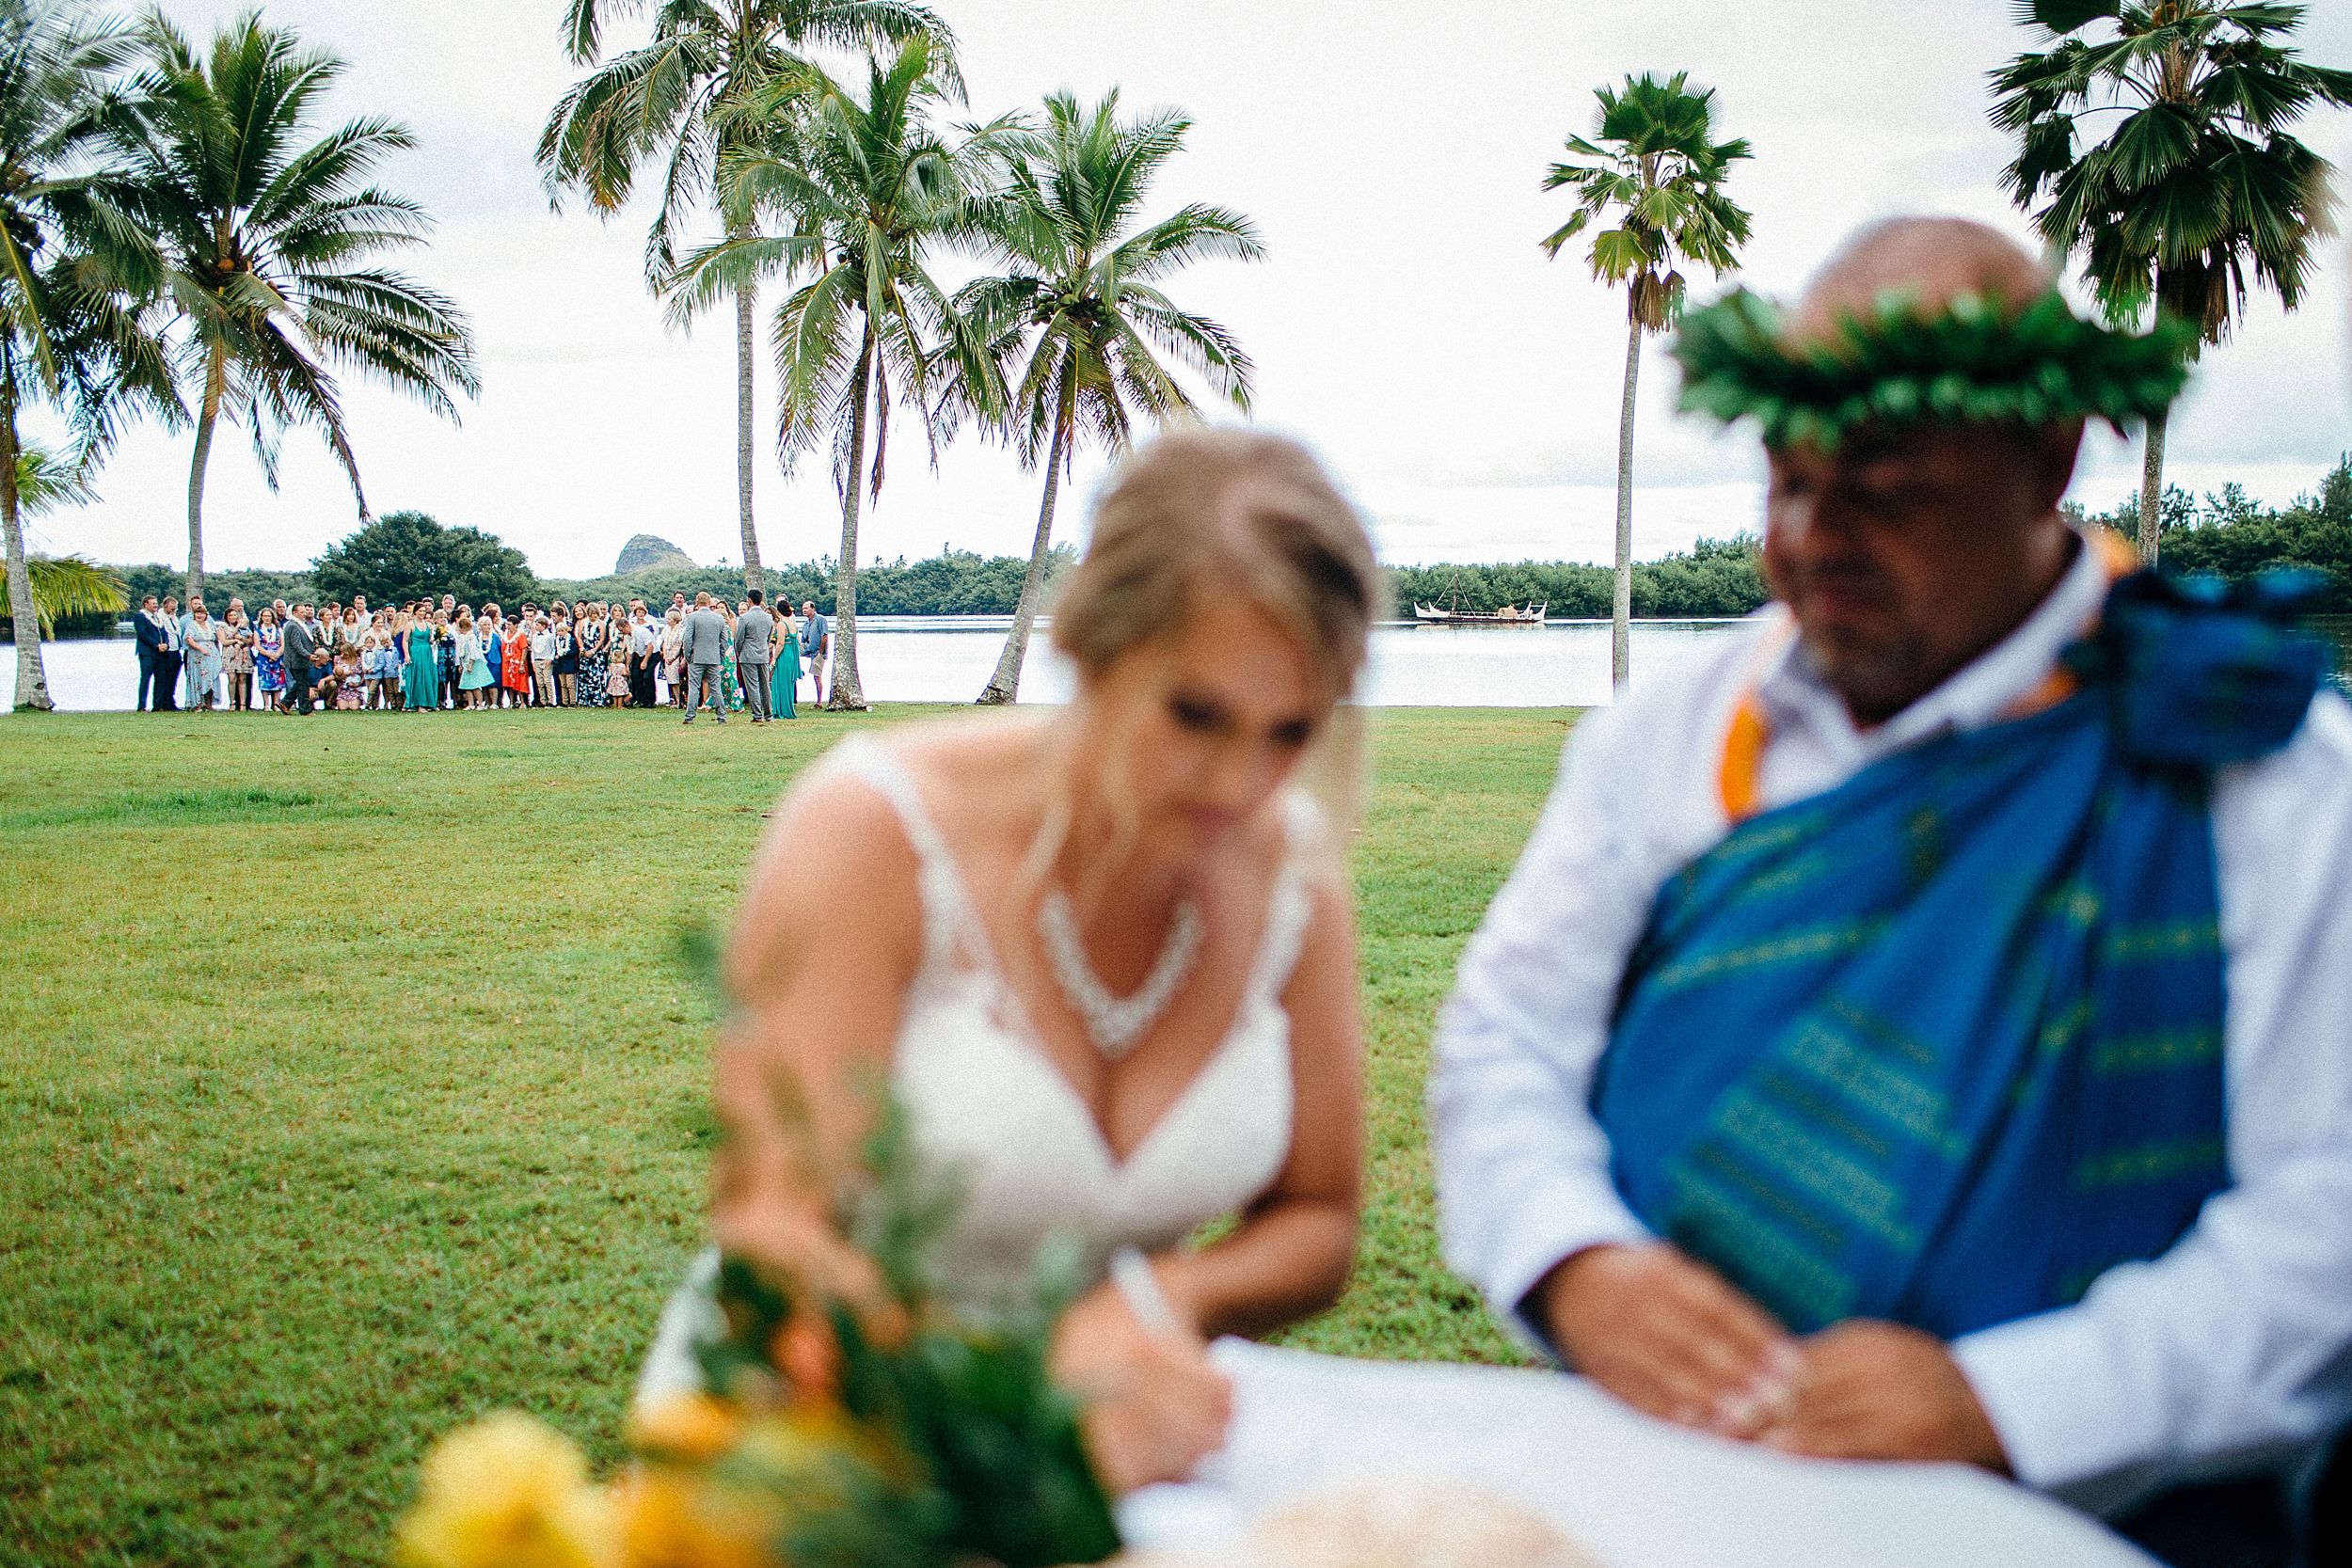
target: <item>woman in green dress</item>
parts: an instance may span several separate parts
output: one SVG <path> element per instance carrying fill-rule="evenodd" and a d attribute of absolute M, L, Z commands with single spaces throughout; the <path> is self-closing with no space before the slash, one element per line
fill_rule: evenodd
<path fill-rule="evenodd" d="M 434 710 L 439 706 L 439 685 L 434 628 L 429 619 L 420 614 L 412 623 L 407 633 L 408 658 L 405 670 L 405 707 L 410 710 Z"/>
<path fill-rule="evenodd" d="M 780 641 L 771 678 L 771 717 L 782 719 L 796 718 L 795 697 L 802 668 L 797 620 L 787 614 L 779 617 L 775 636 Z"/>

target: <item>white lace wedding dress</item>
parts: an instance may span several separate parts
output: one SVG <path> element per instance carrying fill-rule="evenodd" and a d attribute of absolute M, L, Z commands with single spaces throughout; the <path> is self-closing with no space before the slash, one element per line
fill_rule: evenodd
<path fill-rule="evenodd" d="M 916 859 L 925 942 L 895 1044 L 890 1082 L 924 1159 L 956 1179 L 962 1203 L 940 1257 L 943 1286 L 957 1302 L 984 1307 L 1025 1285 L 1041 1246 L 1053 1237 L 1075 1245 L 1089 1284 L 1102 1276 L 1116 1247 L 1166 1248 L 1209 1220 L 1240 1212 L 1274 1180 L 1291 1147 L 1293 1103 L 1289 1022 L 1280 1003 L 1311 910 L 1307 872 L 1320 814 L 1303 792 L 1285 796 L 1289 848 L 1271 886 L 1263 934 L 1246 989 L 1224 1040 L 1148 1135 L 1124 1160 L 1115 1158 L 1092 1114 L 1037 1044 L 995 956 L 968 886 L 914 778 L 886 745 L 863 736 L 841 744 L 821 766 L 851 773 L 890 801 Z M 693 1343 L 715 1327 L 716 1253 L 704 1253 L 666 1307 L 636 1392 L 641 1403 L 699 1386 Z"/>

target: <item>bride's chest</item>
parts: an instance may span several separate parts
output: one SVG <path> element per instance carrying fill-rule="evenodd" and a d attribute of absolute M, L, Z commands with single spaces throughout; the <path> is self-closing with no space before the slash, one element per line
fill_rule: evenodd
<path fill-rule="evenodd" d="M 1282 1167 L 1292 1135 L 1293 1087 L 1287 1017 L 1277 1005 L 1245 1006 L 1197 1069 L 1185 1080 L 1149 1123 L 1120 1129 L 1126 1155 L 1116 1155 L 1093 1109 L 1035 1042 L 993 1014 L 984 989 L 946 978 L 911 995 L 894 1056 L 893 1086 L 926 1161 L 953 1179 L 961 1196 L 961 1228 L 981 1244 L 1020 1252 L 1057 1230 L 1102 1244 L 1166 1245 L 1209 1219 L 1236 1212 L 1267 1189 Z"/>

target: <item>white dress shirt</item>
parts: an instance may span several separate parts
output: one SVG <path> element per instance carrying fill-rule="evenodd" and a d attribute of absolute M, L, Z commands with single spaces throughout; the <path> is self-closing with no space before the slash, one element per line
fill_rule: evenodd
<path fill-rule="evenodd" d="M 2092 1508 L 2117 1508 L 2170 1479 L 2280 1456 L 2342 1423 L 2352 1410 L 2352 707 L 2328 691 L 2291 744 L 2270 757 L 2220 770 L 2212 804 L 2225 968 L 2224 1064 L 2231 1186 L 2208 1201 L 2193 1227 L 2159 1259 L 2109 1270 L 2079 1304 L 1963 1337 L 1952 1348 L 2023 1480 Z M 1834 788 L 1877 759 L 1941 734 L 1987 725 L 2042 681 L 2101 604 L 2106 579 L 2093 551 L 2085 548 L 2047 599 L 2014 633 L 1883 725 L 1861 732 L 1794 641 L 1785 610 L 1771 606 L 1703 667 L 1646 685 L 1575 727 L 1550 800 L 1516 868 L 1468 948 L 1439 1025 L 1430 1098 L 1445 1256 L 1508 1320 L 1554 1264 L 1589 1245 L 1652 1239 L 1611 1182 L 1608 1142 L 1588 1105 L 1623 970 L 1662 881 L 1727 833 L 1717 780 L 1733 705 L 1753 682 L 1771 725 L 1760 786 L 1768 808 Z"/>

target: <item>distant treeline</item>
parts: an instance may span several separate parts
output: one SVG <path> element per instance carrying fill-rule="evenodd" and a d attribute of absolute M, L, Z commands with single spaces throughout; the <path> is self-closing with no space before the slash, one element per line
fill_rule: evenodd
<path fill-rule="evenodd" d="M 1025 557 L 985 557 L 971 551 L 949 550 L 928 560 L 909 562 L 905 558 L 862 566 L 857 573 L 857 605 L 861 615 L 1012 614 L 1028 563 Z M 690 601 L 700 591 L 740 598 L 744 584 L 739 568 L 656 565 L 629 573 L 589 579 L 542 579 L 543 594 L 571 601 L 639 598 L 666 604 L 673 593 L 683 592 Z M 812 600 L 828 615 L 835 613 L 835 562 L 826 559 L 765 571 L 771 595 L 794 605 Z M 1074 547 L 1054 546 L 1048 566 L 1049 582 L 1076 561 Z"/>
<path fill-rule="evenodd" d="M 2210 573 L 2236 582 L 2275 567 L 2299 568 L 2319 577 L 2325 585 L 2313 610 L 2330 614 L 2352 614 L 2352 454 L 2345 455 L 2315 489 L 2281 511 L 2265 508 L 2249 499 L 2241 486 L 2233 483 L 2198 499 L 2177 487 L 2168 487 L 2160 503 L 2160 557 L 2169 568 L 2185 573 Z M 2139 509 L 2136 495 L 2110 513 L 2077 518 L 2115 529 L 2128 538 L 2137 537 Z"/>
<path fill-rule="evenodd" d="M 1607 566 L 1570 562 L 1452 563 L 1391 569 L 1397 613 L 1409 617 L 1416 603 L 1485 613 L 1511 605 L 1548 602 L 1553 618 L 1605 618 L 1612 613 L 1613 571 Z M 1742 535 L 1729 540 L 1702 540 L 1690 551 L 1633 565 L 1632 611 L 1638 617 L 1676 619 L 1744 615 L 1762 605 L 1769 597 L 1761 579 L 1755 537 Z"/>

